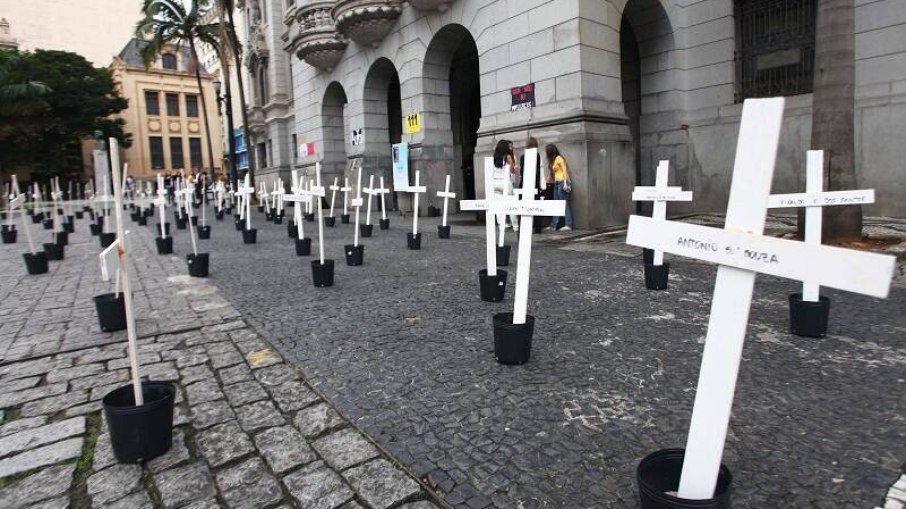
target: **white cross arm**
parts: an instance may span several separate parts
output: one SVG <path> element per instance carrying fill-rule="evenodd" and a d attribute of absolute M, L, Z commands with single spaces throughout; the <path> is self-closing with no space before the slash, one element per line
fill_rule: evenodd
<path fill-rule="evenodd" d="M 633 214 L 630 218 L 626 242 L 631 245 L 649 248 L 723 265 L 882 298 L 887 297 L 894 272 L 895 258 L 891 256 L 813 244 L 679 222 L 658 220 Z"/>
<path fill-rule="evenodd" d="M 457 194 L 453 192 L 439 191 L 436 194 L 438 197 L 455 199 Z"/>
<path fill-rule="evenodd" d="M 513 201 L 504 200 L 490 202 L 490 211 L 499 214 L 522 216 L 564 216 L 566 203 L 564 200 L 555 200 L 535 201 L 531 200 L 521 201 Z"/>
<path fill-rule="evenodd" d="M 19 206 L 23 203 L 25 199 L 25 194 L 21 194 L 9 201 L 9 207 L 12 208 Z"/>
<path fill-rule="evenodd" d="M 377 195 L 381 192 L 377 189 L 367 188 L 363 188 L 362 192 L 369 195 Z"/>
<path fill-rule="evenodd" d="M 282 197 L 284 201 L 293 203 L 296 202 L 307 202 L 310 198 L 310 193 L 307 191 L 297 191 L 297 194 L 286 194 Z"/>
<path fill-rule="evenodd" d="M 362 207 L 364 202 L 362 198 L 352 198 L 350 202 L 352 207 Z"/>
<path fill-rule="evenodd" d="M 323 186 L 313 186 L 308 190 L 308 194 L 309 192 L 311 196 L 321 197 L 325 197 L 326 194 L 325 189 Z"/>
<path fill-rule="evenodd" d="M 427 191 L 427 190 L 426 186 L 408 186 L 405 191 L 407 192 L 414 193 L 423 193 Z"/>
<path fill-rule="evenodd" d="M 487 211 L 489 208 L 490 200 L 459 200 L 459 207 L 461 211 Z"/>
<path fill-rule="evenodd" d="M 248 195 L 255 194 L 255 191 L 252 189 L 243 187 L 238 189 L 237 194 L 242 195 Z"/>
<path fill-rule="evenodd" d="M 813 193 L 798 193 L 771 195 L 768 199 L 768 208 L 789 208 L 868 204 L 874 203 L 875 199 L 875 193 L 873 189 L 868 190 L 857 190 L 837 191 Z"/>
<path fill-rule="evenodd" d="M 390 189 L 388 188 L 376 188 L 374 191 L 379 194 L 385 194 L 390 192 Z"/>
<path fill-rule="evenodd" d="M 694 194 L 690 191 L 683 191 L 681 187 L 668 187 L 640 186 L 633 189 L 632 201 L 692 201 Z"/>

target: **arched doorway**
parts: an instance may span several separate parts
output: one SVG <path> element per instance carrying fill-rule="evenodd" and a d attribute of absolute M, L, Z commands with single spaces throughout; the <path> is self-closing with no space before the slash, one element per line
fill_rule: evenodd
<path fill-rule="evenodd" d="M 376 178 L 382 175 L 387 186 L 392 180 L 391 145 L 402 141 L 402 115 L 400 81 L 396 68 L 388 58 L 380 58 L 371 65 L 365 79 L 363 97 L 365 146 L 363 168 L 369 174 L 375 174 Z M 392 193 L 395 208 L 396 193 Z"/>
<path fill-rule="evenodd" d="M 347 103 L 347 98 L 343 87 L 337 82 L 332 82 L 327 88 L 322 103 L 322 117 L 321 121 L 323 146 L 322 173 L 325 177 L 330 176 L 329 182 L 325 182 L 325 185 L 332 183 L 333 176 L 343 177 L 346 165 L 346 136 L 345 107 Z"/>

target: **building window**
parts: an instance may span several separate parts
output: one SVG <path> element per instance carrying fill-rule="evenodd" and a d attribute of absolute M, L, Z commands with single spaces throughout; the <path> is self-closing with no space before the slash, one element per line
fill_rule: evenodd
<path fill-rule="evenodd" d="M 737 82 L 736 101 L 740 102 L 747 98 L 796 95 L 812 92 L 813 86 L 816 15 L 817 0 L 735 0 L 734 5 L 736 28 L 736 64 Z"/>
<path fill-rule="evenodd" d="M 147 115 L 153 115 L 155 116 L 160 115 L 159 92 L 151 90 L 144 91 L 146 106 L 146 111 Z"/>
<path fill-rule="evenodd" d="M 275 155 L 273 149 L 273 144 L 272 140 L 268 139 L 267 144 L 267 153 L 269 154 L 269 158 L 270 166 L 276 166 Z"/>
<path fill-rule="evenodd" d="M 270 96 L 269 87 L 269 83 L 267 77 L 267 63 L 263 61 L 259 68 L 257 78 L 259 95 L 258 93 L 259 106 L 263 106 L 267 104 Z"/>
<path fill-rule="evenodd" d="M 186 106 L 186 115 L 189 117 L 199 117 L 198 100 L 198 96 L 193 94 L 188 94 L 185 96 Z"/>
<path fill-rule="evenodd" d="M 172 70 L 177 70 L 177 58 L 175 54 L 169 53 L 164 53 L 161 58 L 162 64 L 163 69 Z"/>
<path fill-rule="evenodd" d="M 184 158 L 182 138 L 169 138 L 171 162 L 171 169 L 184 169 Z"/>
<path fill-rule="evenodd" d="M 293 162 L 297 162 L 298 160 L 299 150 L 297 144 L 297 135 L 293 133 L 291 137 L 292 141 Z"/>
<path fill-rule="evenodd" d="M 268 167 L 266 143 L 262 142 L 258 144 L 258 162 L 260 167 L 264 168 Z"/>
<path fill-rule="evenodd" d="M 166 93 L 165 96 L 167 111 L 167 116 L 179 116 L 180 112 L 179 101 L 179 94 L 173 93 Z"/>
<path fill-rule="evenodd" d="M 202 148 L 201 139 L 197 137 L 189 137 L 190 161 L 190 165 L 193 169 L 198 168 L 200 169 L 204 167 L 203 164 Z"/>
<path fill-rule="evenodd" d="M 164 169 L 164 157 L 163 142 L 161 137 L 149 137 L 149 150 L 152 169 Z"/>

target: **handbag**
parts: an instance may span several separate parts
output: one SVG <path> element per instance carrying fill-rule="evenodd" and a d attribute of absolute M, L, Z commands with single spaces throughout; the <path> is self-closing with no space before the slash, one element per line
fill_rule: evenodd
<path fill-rule="evenodd" d="M 568 179 L 563 181 L 562 188 L 563 192 L 567 193 L 571 193 L 572 188 L 571 187 L 571 181 Z"/>

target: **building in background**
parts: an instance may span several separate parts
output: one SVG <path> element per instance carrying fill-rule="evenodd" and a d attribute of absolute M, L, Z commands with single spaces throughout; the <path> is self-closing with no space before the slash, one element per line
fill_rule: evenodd
<path fill-rule="evenodd" d="M 215 152 L 215 162 L 210 160 L 207 149 L 202 107 L 190 52 L 187 48 L 172 46 L 165 52 L 146 70 L 139 53 L 145 41 L 132 38 L 110 65 L 119 93 L 129 101 L 129 107 L 118 115 L 126 121 L 125 130 L 132 134 L 132 147 L 123 150 L 122 161 L 129 164 L 129 172 L 135 179 L 151 179 L 161 172 L 185 170 L 187 174 L 197 169 L 210 173 L 213 167 L 218 174 L 222 170 L 218 149 L 221 145 L 221 132 L 216 112 L 217 104 L 212 83 L 214 78 L 202 68 L 202 87 L 208 110 L 207 114 L 211 127 L 211 142 Z"/>
<path fill-rule="evenodd" d="M 7 50 L 17 50 L 19 45 L 18 42 L 11 32 L 11 28 L 8 20 L 4 18 L 0 18 L 0 50 L 6 49 Z"/>

